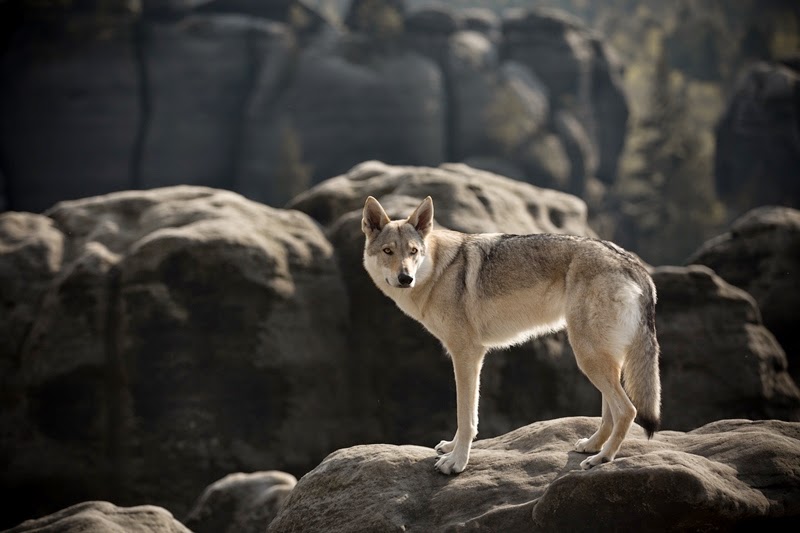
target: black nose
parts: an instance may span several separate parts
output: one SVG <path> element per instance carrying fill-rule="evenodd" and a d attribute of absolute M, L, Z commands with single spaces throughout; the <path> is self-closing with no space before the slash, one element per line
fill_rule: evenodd
<path fill-rule="evenodd" d="M 414 278 L 404 273 L 402 273 L 398 275 L 398 280 L 401 285 L 406 286 L 410 285 Z"/>

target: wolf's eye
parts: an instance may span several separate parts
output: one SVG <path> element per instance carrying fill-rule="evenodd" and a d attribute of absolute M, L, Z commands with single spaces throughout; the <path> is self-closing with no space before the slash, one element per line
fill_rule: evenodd
<path fill-rule="evenodd" d="M 388 255 L 392 255 L 392 253 L 393 253 L 391 249 L 387 247 L 388 248 L 383 248 L 383 252 Z"/>
<path fill-rule="evenodd" d="M 411 248 L 410 252 L 412 256 L 413 255 L 414 255 L 418 253 L 418 250 L 415 248 Z"/>

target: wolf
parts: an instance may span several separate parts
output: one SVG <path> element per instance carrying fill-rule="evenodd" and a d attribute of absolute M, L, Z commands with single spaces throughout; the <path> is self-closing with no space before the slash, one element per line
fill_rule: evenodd
<path fill-rule="evenodd" d="M 451 358 L 455 376 L 457 399 L 457 430 L 452 440 L 441 442 L 434 448 L 439 456 L 434 467 L 444 474 L 462 473 L 468 463 L 472 442 L 478 431 L 478 405 L 480 373 L 486 352 L 515 345 L 537 336 L 565 328 L 579 368 L 602 394 L 602 417 L 598 430 L 575 444 L 577 452 L 593 454 L 579 464 L 585 470 L 614 459 L 636 415 L 650 439 L 660 424 L 659 348 L 655 325 L 656 288 L 649 274 L 637 257 L 610 242 L 583 237 L 549 234 L 514 235 L 497 233 L 467 234 L 434 227 L 434 205 L 430 195 L 405 219 L 391 221 L 380 203 L 370 195 L 363 208 L 362 230 L 366 237 L 362 264 L 377 287 L 408 315 L 419 322 L 442 343 Z"/>

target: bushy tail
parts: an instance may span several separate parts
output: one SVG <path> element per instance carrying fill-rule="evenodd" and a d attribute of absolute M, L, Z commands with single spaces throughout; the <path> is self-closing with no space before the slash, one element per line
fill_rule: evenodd
<path fill-rule="evenodd" d="M 651 281 L 650 288 L 642 297 L 642 323 L 630 345 L 623 369 L 623 385 L 637 411 L 637 417 L 639 424 L 646 430 L 649 439 L 660 427 L 660 417 L 661 391 L 659 368 L 659 358 L 660 350 L 656 335 L 655 314 L 656 292 Z"/>

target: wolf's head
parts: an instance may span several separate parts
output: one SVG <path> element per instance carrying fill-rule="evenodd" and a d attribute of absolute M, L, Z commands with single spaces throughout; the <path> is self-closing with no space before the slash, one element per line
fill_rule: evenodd
<path fill-rule="evenodd" d="M 420 277 L 425 271 L 424 267 L 427 251 L 426 239 L 433 227 L 433 203 L 430 196 L 426 198 L 407 219 L 391 221 L 381 205 L 373 196 L 367 198 L 363 211 L 362 230 L 366 237 L 364 260 L 365 267 L 376 283 L 380 284 L 381 280 L 394 288 L 413 288 Z"/>

